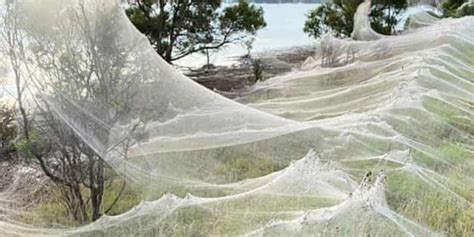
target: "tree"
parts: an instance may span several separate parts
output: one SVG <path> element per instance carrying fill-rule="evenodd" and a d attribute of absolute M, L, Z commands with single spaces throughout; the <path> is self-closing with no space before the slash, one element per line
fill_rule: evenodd
<path fill-rule="evenodd" d="M 469 2 L 468 0 L 448 0 L 443 2 L 442 6 L 443 14 L 444 17 L 459 17 L 469 15 L 474 15 L 474 4 Z"/>
<path fill-rule="evenodd" d="M 251 80 L 252 83 L 256 83 L 260 81 L 263 81 L 264 77 L 263 79 L 264 70 L 264 66 L 261 60 L 259 59 L 254 59 L 256 60 L 252 60 L 253 72 L 254 76 L 253 80 Z"/>
<path fill-rule="evenodd" d="M 132 142 L 129 136 L 112 140 L 110 126 L 133 119 L 129 115 L 133 101 L 137 98 L 139 85 L 143 82 L 137 71 L 156 72 L 151 68 L 136 68 L 132 60 L 143 60 L 144 55 L 131 54 L 133 48 L 121 41 L 120 29 L 115 26 L 120 22 L 119 6 L 102 1 L 97 3 L 97 8 L 92 11 L 82 4 L 74 5 L 62 11 L 50 10 L 59 14 L 40 21 L 30 14 L 16 14 L 11 34 L 23 36 L 13 38 L 13 50 L 8 50 L 8 56 L 18 62 L 10 66 L 22 76 L 27 75 L 35 86 L 35 100 L 38 111 L 33 116 L 37 118 L 28 136 L 23 136 L 16 145 L 23 155 L 38 163 L 42 171 L 56 186 L 61 194 L 61 199 L 72 219 L 80 223 L 97 220 L 101 215 L 110 211 L 120 197 L 126 185 L 125 179 L 111 206 L 104 206 L 103 198 L 106 187 L 117 180 L 113 172 L 103 158 L 112 152 L 121 153 L 121 157 L 126 158 L 126 152 Z M 13 2 L 6 11 L 19 12 L 22 6 Z M 133 132 L 142 122 L 138 121 L 125 132 Z M 22 84 L 21 92 L 29 85 Z M 22 52 L 21 57 L 17 57 L 17 51 Z M 30 2 L 34 5 L 42 3 Z M 87 138 L 83 134 L 91 134 Z M 7 19 L 10 24 L 12 19 Z"/>
<path fill-rule="evenodd" d="M 3 43 L 1 48 L 4 53 L 9 56 L 8 59 L 10 66 L 13 72 L 14 79 L 16 104 L 21 116 L 22 133 L 25 138 L 29 138 L 29 124 L 30 122 L 25 107 L 25 92 L 28 80 L 22 73 L 22 68 L 25 66 L 23 62 L 25 61 L 24 36 L 21 30 L 19 30 L 19 21 L 21 12 L 14 1 L 6 1 L 5 8 L 3 15 L 2 28 L 1 35 L 3 39 Z"/>
<path fill-rule="evenodd" d="M 246 54 L 245 57 L 250 58 L 254 43 L 256 40 L 256 38 L 254 37 L 249 37 L 248 39 L 244 40 L 243 45 L 246 50 Z"/>
<path fill-rule="evenodd" d="M 457 14 L 458 17 L 467 16 L 473 16 L 474 14 L 474 1 L 470 1 L 472 2 L 466 2 L 458 9 Z"/>
<path fill-rule="evenodd" d="M 333 3 L 326 3 L 310 11 L 307 17 L 303 30 L 311 36 L 317 38 L 330 30 L 337 37 L 349 37 L 353 31 L 354 25 L 354 16 L 358 7 L 364 0 L 334 0 Z M 398 16 L 407 6 L 407 0 L 376 0 L 372 2 L 370 17 L 372 28 L 379 33 L 388 35 L 394 33 L 395 31 L 394 27 L 398 24 Z"/>
<path fill-rule="evenodd" d="M 265 27 L 266 25 L 263 15 L 263 9 L 251 4 L 244 0 L 240 0 L 237 4 L 220 10 L 221 0 L 213 0 L 207 1 L 199 0 L 195 1 L 181 0 L 174 1 L 158 0 L 138 0 L 128 5 L 126 12 L 131 21 L 142 33 L 146 35 L 158 54 L 162 56 L 169 63 L 195 53 L 217 50 L 228 44 L 240 42 L 250 35 L 255 35 L 257 31 Z"/>
<path fill-rule="evenodd" d="M 395 34 L 395 27 L 399 22 L 398 18 L 403 11 L 407 8 L 408 4 L 407 0 L 372 0 L 372 8 L 370 16 L 371 21 L 371 25 L 374 30 L 379 33 L 387 35 Z"/>

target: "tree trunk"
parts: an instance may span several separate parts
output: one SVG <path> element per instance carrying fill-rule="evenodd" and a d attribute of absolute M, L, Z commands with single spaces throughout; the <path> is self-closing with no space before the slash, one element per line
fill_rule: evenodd
<path fill-rule="evenodd" d="M 164 59 L 170 64 L 171 64 L 173 60 L 172 55 L 173 48 L 174 42 L 173 36 L 170 36 L 170 43 L 166 51 Z"/>
<path fill-rule="evenodd" d="M 210 70 L 210 58 L 209 49 L 206 49 L 207 65 L 206 63 L 207 70 Z"/>
<path fill-rule="evenodd" d="M 162 45 L 163 37 L 164 39 L 163 33 L 165 30 L 166 20 L 164 12 L 165 12 L 166 0 L 160 0 L 159 3 L 160 13 L 159 11 L 160 17 L 160 22 L 158 34 L 157 46 L 156 51 L 161 55 L 162 55 L 164 50 Z"/>
<path fill-rule="evenodd" d="M 87 222 L 89 218 L 88 217 L 85 203 L 82 196 L 81 189 L 79 184 L 77 184 L 71 193 L 75 196 L 75 200 L 74 205 L 78 205 L 75 208 L 77 209 L 76 214 L 77 212 L 76 221 L 77 219 L 80 223 L 84 223 Z"/>
<path fill-rule="evenodd" d="M 95 221 L 101 217 L 101 209 L 104 190 L 104 181 L 105 183 L 104 174 L 104 162 L 101 158 L 97 157 L 95 157 L 96 161 L 91 162 L 92 166 L 91 173 L 92 176 L 89 178 L 92 180 L 91 191 L 91 197 L 92 217 L 92 221 Z M 96 166 L 94 170 L 94 163 L 97 163 L 97 168 Z"/>

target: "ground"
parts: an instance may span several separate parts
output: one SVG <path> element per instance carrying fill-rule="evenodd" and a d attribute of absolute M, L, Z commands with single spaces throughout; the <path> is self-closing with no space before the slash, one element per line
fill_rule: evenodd
<path fill-rule="evenodd" d="M 308 46 L 304 47 L 297 47 L 272 53 L 273 52 L 267 52 L 253 55 L 252 58 L 246 57 L 239 58 L 239 63 L 230 67 L 224 66 L 214 66 L 209 69 L 205 67 L 197 69 L 182 68 L 186 75 L 202 85 L 212 90 L 219 92 L 240 91 L 245 89 L 252 85 L 254 75 L 253 71 L 252 60 L 258 59 L 262 62 L 263 68 L 263 77 L 266 79 L 289 72 L 298 67 L 310 56 L 314 55 L 315 51 L 315 47 Z M 229 94 L 222 93 L 227 96 L 229 96 Z"/>

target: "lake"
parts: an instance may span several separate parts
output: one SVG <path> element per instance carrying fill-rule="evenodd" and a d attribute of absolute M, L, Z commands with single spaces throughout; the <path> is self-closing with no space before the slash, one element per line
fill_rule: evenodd
<path fill-rule="evenodd" d="M 254 4 L 260 6 L 264 9 L 264 16 L 268 26 L 258 32 L 254 46 L 253 52 L 259 52 L 271 50 L 312 44 L 313 40 L 306 35 L 303 31 L 304 23 L 306 19 L 306 14 L 312 9 L 320 4 L 299 4 L 290 3 L 286 4 Z M 240 45 L 231 45 L 211 56 L 213 64 L 220 65 L 227 65 L 235 63 L 235 57 L 245 54 L 245 49 Z M 184 66 L 200 66 L 206 63 L 205 57 L 201 54 L 195 54 L 178 61 L 177 64 Z M 231 4 L 223 4 L 223 7 L 229 6 Z"/>

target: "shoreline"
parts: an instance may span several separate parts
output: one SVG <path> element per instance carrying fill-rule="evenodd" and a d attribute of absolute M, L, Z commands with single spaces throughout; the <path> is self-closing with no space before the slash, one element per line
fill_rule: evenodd
<path fill-rule="evenodd" d="M 213 90 L 227 97 L 235 97 L 232 92 L 236 93 L 245 91 L 254 84 L 255 77 L 253 64 L 255 60 L 259 60 L 263 70 L 262 76 L 264 80 L 290 72 L 300 67 L 308 57 L 313 56 L 316 52 L 316 47 L 309 45 L 304 46 L 296 46 L 287 48 L 264 51 L 252 54 L 250 57 L 241 56 L 236 59 L 237 63 L 229 66 L 215 66 L 211 64 L 210 67 L 204 66 L 200 68 L 189 68 L 181 67 L 180 70 L 188 77 L 209 89 Z"/>

